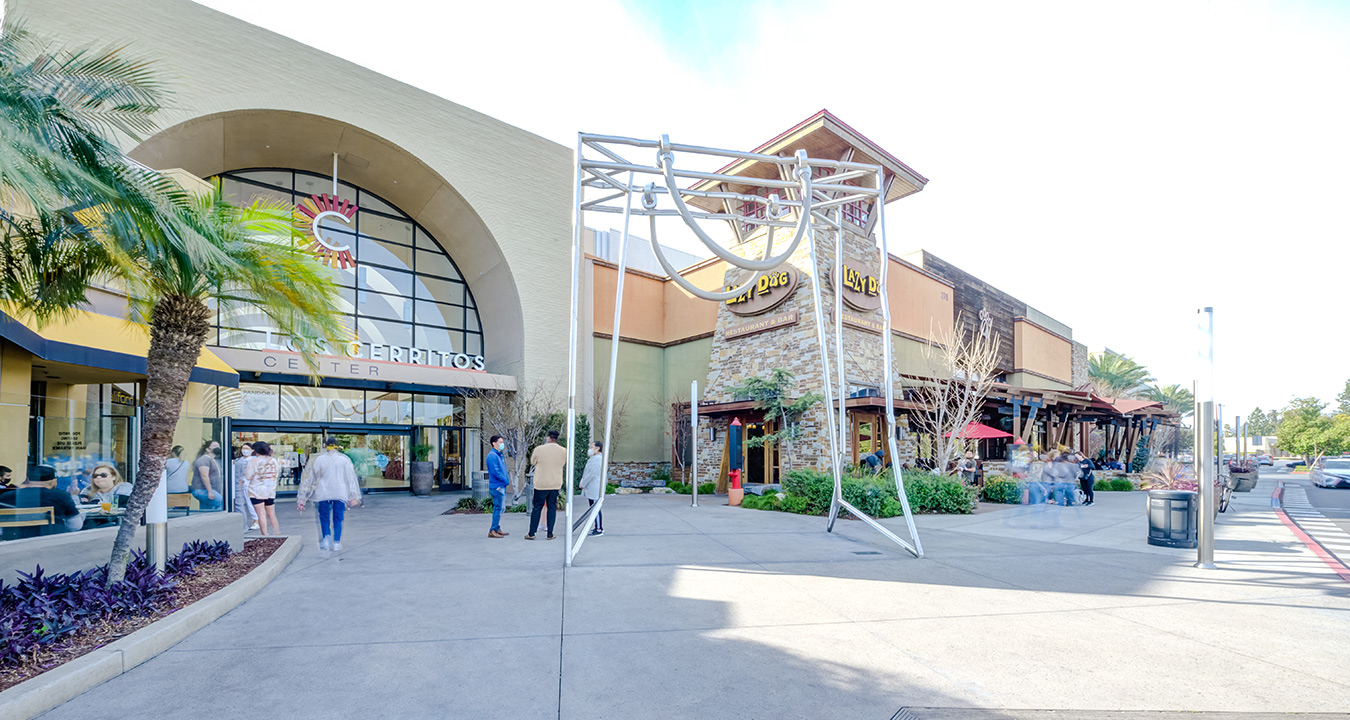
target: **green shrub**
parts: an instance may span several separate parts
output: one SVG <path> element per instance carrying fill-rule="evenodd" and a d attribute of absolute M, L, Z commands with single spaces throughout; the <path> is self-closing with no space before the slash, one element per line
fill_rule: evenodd
<path fill-rule="evenodd" d="M 763 502 L 761 497 L 752 494 L 748 494 L 743 497 L 741 504 L 741 507 L 748 509 L 762 509 L 761 506 Z"/>
<path fill-rule="evenodd" d="M 456 509 L 465 510 L 475 510 L 479 509 L 478 501 L 471 497 L 464 497 L 458 501 L 455 507 Z M 490 498 L 488 500 L 490 503 Z"/>
<path fill-rule="evenodd" d="M 692 485 L 677 481 L 667 482 L 666 487 L 674 491 L 675 493 L 687 495 L 691 494 L 692 490 Z"/>
<path fill-rule="evenodd" d="M 485 498 L 480 502 L 478 503 L 478 507 L 485 512 L 492 512 L 494 506 L 494 502 L 491 496 Z"/>
<path fill-rule="evenodd" d="M 716 490 L 716 482 L 707 482 L 699 484 L 698 491 L 701 494 L 709 494 L 707 495 L 715 494 Z"/>
<path fill-rule="evenodd" d="M 1093 487 L 1094 491 L 1111 491 L 1112 480 L 1108 479 L 1095 479 Z"/>
<path fill-rule="evenodd" d="M 785 512 L 804 514 L 808 514 L 808 503 L 807 498 L 789 495 L 783 497 L 778 505 L 778 509 Z"/>
<path fill-rule="evenodd" d="M 982 493 L 983 499 L 988 502 L 1007 504 L 1020 504 L 1023 489 L 1021 484 L 1012 477 L 987 477 Z"/>
<path fill-rule="evenodd" d="M 1123 478 L 1117 478 L 1112 481 L 1112 490 L 1117 491 L 1130 491 L 1135 490 L 1130 480 Z"/>
<path fill-rule="evenodd" d="M 904 474 L 905 490 L 913 512 L 964 514 L 972 512 L 977 489 L 965 487 L 958 479 L 913 470 Z M 890 472 L 886 471 L 878 475 L 860 478 L 844 478 L 842 488 L 844 499 L 861 511 L 873 517 L 890 517 L 903 513 Z M 805 504 L 807 514 L 822 515 L 827 514 L 833 495 L 833 478 L 829 473 L 808 469 L 799 469 L 789 473 L 782 483 L 790 498 L 800 498 Z"/>
<path fill-rule="evenodd" d="M 653 471 L 651 476 L 652 480 L 664 485 L 668 485 L 672 480 L 671 470 L 669 464 L 661 464 Z"/>
<path fill-rule="evenodd" d="M 619 486 L 613 483 L 607 483 L 606 486 L 606 491 L 605 489 L 606 494 L 614 494 L 616 490 Z"/>
<path fill-rule="evenodd" d="M 505 513 L 527 513 L 528 509 L 527 504 L 521 503 L 516 505 L 506 508 Z"/>

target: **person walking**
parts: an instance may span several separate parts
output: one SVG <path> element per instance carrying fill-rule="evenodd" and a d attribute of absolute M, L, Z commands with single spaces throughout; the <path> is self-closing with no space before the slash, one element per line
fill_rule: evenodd
<path fill-rule="evenodd" d="M 1094 490 L 1095 476 L 1093 472 L 1093 464 L 1087 457 L 1080 453 L 1076 455 L 1079 468 L 1080 476 L 1079 480 L 1081 488 L 1085 496 L 1084 506 L 1089 506 L 1095 504 L 1095 495 Z"/>
<path fill-rule="evenodd" d="M 541 513 L 547 506 L 547 539 L 551 540 L 555 539 L 554 530 L 559 492 L 563 485 L 568 455 L 567 450 L 558 443 L 559 432 L 555 430 L 548 432 L 546 443 L 536 447 L 532 453 L 530 460 L 534 473 L 533 506 L 529 531 L 525 539 L 534 541 L 541 517 Z"/>
<path fill-rule="evenodd" d="M 599 441 L 593 441 L 589 450 L 589 457 L 585 466 L 580 484 L 582 492 L 588 501 L 590 506 L 594 506 L 600 500 L 605 488 L 605 483 L 603 477 L 603 443 Z M 593 536 L 599 536 L 604 534 L 602 518 L 602 513 L 598 510 L 594 528 L 589 534 Z"/>
<path fill-rule="evenodd" d="M 270 524 L 273 535 L 279 534 L 279 525 L 274 507 L 277 481 L 280 470 L 279 463 L 272 455 L 272 450 L 269 444 L 261 440 L 252 444 L 253 454 L 245 468 L 248 498 L 257 513 L 261 536 L 267 536 Z"/>
<path fill-rule="evenodd" d="M 233 478 L 235 503 L 239 512 L 243 515 L 247 531 L 259 530 L 258 515 L 253 505 L 248 499 L 246 485 L 245 473 L 248 462 L 253 454 L 252 446 L 247 443 L 242 443 L 239 449 L 239 455 L 233 461 L 231 474 Z"/>
<path fill-rule="evenodd" d="M 974 452 L 967 451 L 959 466 L 960 474 L 964 485 L 974 485 L 976 470 L 976 464 Z"/>
<path fill-rule="evenodd" d="M 341 451 L 337 438 L 331 436 L 325 439 L 326 450 L 316 457 L 311 457 L 306 467 L 297 492 L 297 510 L 303 512 L 308 501 L 313 500 L 316 507 L 320 529 L 319 549 L 340 552 L 345 509 L 361 505 L 361 490 L 352 461 Z"/>
<path fill-rule="evenodd" d="M 505 439 L 500 435 L 493 435 L 490 439 L 491 449 L 488 454 L 486 461 L 489 477 L 489 492 L 493 502 L 493 511 L 492 524 L 488 534 L 488 538 L 503 538 L 510 534 L 501 529 L 500 520 L 504 510 L 506 489 L 510 484 L 510 479 L 506 469 L 504 455 Z"/>

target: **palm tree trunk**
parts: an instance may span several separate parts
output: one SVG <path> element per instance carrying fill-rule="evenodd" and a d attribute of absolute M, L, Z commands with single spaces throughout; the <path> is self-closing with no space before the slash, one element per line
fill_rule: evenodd
<path fill-rule="evenodd" d="M 209 332 L 211 314 L 204 302 L 196 297 L 173 295 L 159 299 L 152 312 L 150 325 L 151 337 L 147 360 L 146 393 L 143 408 L 138 468 L 124 517 L 115 539 L 109 564 L 108 583 L 112 584 L 123 579 L 130 556 L 131 545 L 150 499 L 157 488 L 179 419 L 190 376 Z"/>

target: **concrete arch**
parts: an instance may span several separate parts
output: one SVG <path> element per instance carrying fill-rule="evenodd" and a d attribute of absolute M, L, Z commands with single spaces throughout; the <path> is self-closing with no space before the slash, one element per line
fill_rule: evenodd
<path fill-rule="evenodd" d="M 328 175 L 333 171 L 333 153 L 338 153 L 338 177 L 380 196 L 409 215 L 433 235 L 459 267 L 476 300 L 483 329 L 487 372 L 518 375 L 525 364 L 525 327 L 520 293 L 501 247 L 477 210 L 447 181 L 416 156 L 382 137 L 340 120 L 302 112 L 256 109 L 221 112 L 190 119 L 158 132 L 131 150 L 131 157 L 151 167 L 164 170 L 178 168 L 203 178 L 227 171 L 258 167 L 290 168 Z"/>

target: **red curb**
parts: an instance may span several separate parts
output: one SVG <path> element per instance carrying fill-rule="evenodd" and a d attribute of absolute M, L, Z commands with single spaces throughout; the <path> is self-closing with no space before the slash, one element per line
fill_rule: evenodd
<path fill-rule="evenodd" d="M 1288 529 L 1331 568 L 1343 581 L 1350 582 L 1350 568 L 1329 553 L 1300 527 L 1287 516 L 1280 503 L 1283 493 L 1283 484 L 1280 483 L 1272 497 L 1272 502 L 1275 506 L 1275 512 Z"/>

